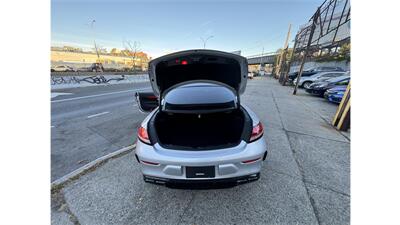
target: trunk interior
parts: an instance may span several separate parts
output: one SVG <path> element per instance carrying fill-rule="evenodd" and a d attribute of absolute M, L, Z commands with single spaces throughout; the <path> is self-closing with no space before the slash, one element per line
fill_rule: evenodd
<path fill-rule="evenodd" d="M 247 141 L 250 137 L 252 126 L 252 122 L 248 114 L 242 108 L 227 112 L 213 113 L 197 115 L 198 114 L 168 114 L 163 112 L 159 112 L 155 114 L 149 124 L 150 138 L 155 139 L 155 141 L 165 148 L 181 150 L 205 150 L 232 147 L 238 145 L 242 139 L 243 140 Z"/>

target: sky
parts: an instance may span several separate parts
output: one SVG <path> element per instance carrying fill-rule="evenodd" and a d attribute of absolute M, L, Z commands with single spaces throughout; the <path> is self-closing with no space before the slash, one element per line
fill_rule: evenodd
<path fill-rule="evenodd" d="M 322 0 L 268 0 L 262 1 L 246 0 L 221 0 L 217 1 L 181 0 L 151 0 L 147 1 L 109 0 L 51 0 L 51 46 L 69 46 L 80 47 L 87 50 L 92 49 L 94 40 L 100 46 L 105 48 L 109 51 L 113 48 L 123 49 L 125 41 L 140 42 L 140 49 L 154 58 L 169 53 L 182 50 L 203 48 L 203 42 L 201 38 L 206 39 L 210 37 L 206 43 L 206 48 L 231 52 L 241 50 L 242 55 L 246 56 L 258 54 L 269 52 L 275 51 L 283 47 L 289 24 L 292 24 L 292 34 L 290 40 L 292 41 L 300 25 L 305 24 L 316 10 L 318 6 L 322 4 Z"/>

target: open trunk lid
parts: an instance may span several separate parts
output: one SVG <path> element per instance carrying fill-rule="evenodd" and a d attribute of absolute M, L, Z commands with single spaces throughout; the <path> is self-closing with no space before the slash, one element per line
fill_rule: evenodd
<path fill-rule="evenodd" d="M 162 94 L 167 90 L 177 84 L 184 82 L 197 80 L 214 81 L 222 83 L 230 87 L 235 91 L 238 98 L 240 94 L 243 94 L 245 90 L 247 79 L 248 68 L 247 59 L 239 55 L 213 50 L 203 50 L 190 50 L 178 52 L 163 56 L 155 59 L 149 62 L 149 76 L 153 91 L 156 96 L 161 96 L 160 100 L 162 101 Z"/>

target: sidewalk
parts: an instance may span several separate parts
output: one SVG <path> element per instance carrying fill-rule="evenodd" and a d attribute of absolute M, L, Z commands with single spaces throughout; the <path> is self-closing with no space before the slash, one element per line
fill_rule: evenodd
<path fill-rule="evenodd" d="M 269 153 L 259 181 L 226 189 L 206 190 L 190 190 L 172 189 L 143 182 L 139 167 L 132 153 L 111 160 L 89 173 L 72 182 L 52 196 L 52 224 L 106 224 L 287 224 L 350 224 L 350 148 L 349 133 L 341 133 L 328 124 L 335 113 L 337 105 L 328 103 L 324 99 L 311 96 L 301 90 L 297 96 L 292 95 L 292 88 L 280 86 L 277 80 L 269 78 L 257 78 L 249 81 L 242 101 L 257 113 L 264 124 Z"/>

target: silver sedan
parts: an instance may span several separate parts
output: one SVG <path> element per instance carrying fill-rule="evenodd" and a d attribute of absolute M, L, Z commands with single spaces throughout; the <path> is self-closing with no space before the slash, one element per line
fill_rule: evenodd
<path fill-rule="evenodd" d="M 189 50 L 168 55 L 152 60 L 149 64 L 149 75 L 153 90 L 153 93 L 136 93 L 136 97 L 140 107 L 144 111 L 152 111 L 141 124 L 138 130 L 138 139 L 135 153 L 136 159 L 140 164 L 145 182 L 167 185 L 185 183 L 194 184 L 198 186 L 208 183 L 226 183 L 239 184 L 258 180 L 263 163 L 267 156 L 267 146 L 266 141 L 263 137 L 264 130 L 261 122 L 254 112 L 240 102 L 240 96 L 245 90 L 247 79 L 247 61 L 244 57 L 229 53 L 210 50 Z"/>
<path fill-rule="evenodd" d="M 308 89 L 312 83 L 327 80 L 336 77 L 342 76 L 346 74 L 346 72 L 336 71 L 331 71 L 329 72 L 322 72 L 314 74 L 315 75 L 301 77 L 299 82 L 299 86 Z M 297 78 L 295 78 L 293 82 L 295 83 L 297 82 Z"/>

